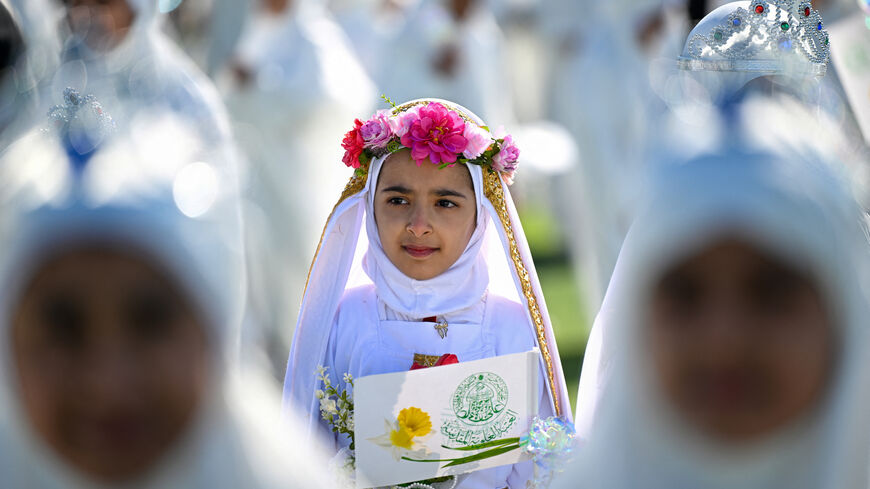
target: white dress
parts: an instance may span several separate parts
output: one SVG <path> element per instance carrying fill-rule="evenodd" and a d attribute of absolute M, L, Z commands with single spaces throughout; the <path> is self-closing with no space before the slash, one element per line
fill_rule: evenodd
<path fill-rule="evenodd" d="M 442 339 L 432 323 L 409 318 L 392 310 L 378 298 L 374 285 L 349 290 L 341 302 L 330 336 L 326 357 L 329 370 L 344 390 L 346 386 L 340 379 L 344 373 L 350 373 L 354 378 L 409 370 L 416 354 L 439 356 L 450 353 L 454 354 L 463 362 L 529 351 L 537 345 L 525 324 L 514 319 L 525 315 L 521 305 L 498 296 L 486 294 L 477 305 L 437 318 L 449 324 L 446 337 Z M 533 476 L 532 462 L 479 471 L 459 478 L 458 489 L 489 489 L 507 487 L 525 487 L 525 482 Z M 552 416 L 542 385 L 539 381 L 541 417 Z M 346 447 L 350 442 L 345 436 L 338 440 L 339 447 Z"/>

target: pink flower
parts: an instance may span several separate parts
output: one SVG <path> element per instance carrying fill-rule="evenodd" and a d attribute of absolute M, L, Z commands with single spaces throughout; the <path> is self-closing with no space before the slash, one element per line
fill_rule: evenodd
<path fill-rule="evenodd" d="M 439 103 L 430 103 L 419 110 L 418 118 L 412 122 L 409 129 L 401 138 L 402 145 L 411 149 L 411 156 L 418 164 L 428 158 L 434 164 L 451 164 L 456 162 L 459 154 L 463 153 L 466 149 L 468 142 L 464 136 L 465 124 L 462 118 Z"/>
<path fill-rule="evenodd" d="M 364 124 L 359 119 L 355 119 L 355 128 L 353 129 L 345 135 L 342 145 L 346 152 L 343 158 L 343 161 L 346 166 L 358 169 L 360 166 L 359 158 L 365 146 L 365 142 L 361 134 L 360 130 Z"/>
<path fill-rule="evenodd" d="M 389 142 L 393 137 L 393 132 L 390 126 L 389 111 L 379 111 L 373 118 L 363 124 L 360 129 L 360 133 L 364 141 L 367 148 L 381 149 L 386 147 Z"/>
<path fill-rule="evenodd" d="M 391 118 L 389 121 L 391 129 L 395 136 L 401 138 L 410 130 L 412 123 L 418 119 L 419 115 L 419 107 L 414 107 Z"/>
<path fill-rule="evenodd" d="M 515 173 L 517 169 L 520 152 L 513 139 L 509 134 L 501 138 L 503 141 L 500 145 L 500 150 L 493 158 L 493 169 L 505 175 L 506 181 L 511 185 Z"/>
<path fill-rule="evenodd" d="M 474 124 L 467 124 L 463 135 L 466 139 L 468 144 L 463 154 L 467 159 L 472 160 L 481 156 L 491 145 L 493 141 L 489 133 L 484 129 Z"/>

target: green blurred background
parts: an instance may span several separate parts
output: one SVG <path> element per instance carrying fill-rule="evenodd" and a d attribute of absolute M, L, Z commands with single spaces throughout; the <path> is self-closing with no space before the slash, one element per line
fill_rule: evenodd
<path fill-rule="evenodd" d="M 566 239 L 563 232 L 565 226 L 560 226 L 553 213 L 544 203 L 528 200 L 518 202 L 518 211 L 534 259 L 554 330 L 571 401 L 572 413 L 576 405 L 577 387 L 585 348 L 591 326 L 591 312 L 583 302 L 584 295 L 568 250 Z"/>

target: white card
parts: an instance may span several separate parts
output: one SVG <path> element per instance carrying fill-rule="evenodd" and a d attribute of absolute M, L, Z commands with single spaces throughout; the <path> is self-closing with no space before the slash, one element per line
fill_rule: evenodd
<path fill-rule="evenodd" d="M 519 448 L 494 457 L 448 467 L 449 462 L 422 462 L 416 460 L 453 460 L 474 455 L 488 449 L 469 451 L 455 449 L 522 436 L 528 433 L 530 425 L 538 410 L 539 350 L 419 370 L 359 378 L 355 380 L 354 394 L 357 488 L 384 486 L 425 480 L 521 462 L 530 458 Z M 401 415 L 405 428 L 397 421 Z M 431 427 L 427 425 L 426 416 L 431 423 Z M 409 434 L 422 435 L 409 438 Z"/>
<path fill-rule="evenodd" d="M 870 144 L 870 22 L 856 9 L 856 14 L 848 17 L 829 28 L 832 59 L 847 96 L 850 105 L 866 141 Z"/>

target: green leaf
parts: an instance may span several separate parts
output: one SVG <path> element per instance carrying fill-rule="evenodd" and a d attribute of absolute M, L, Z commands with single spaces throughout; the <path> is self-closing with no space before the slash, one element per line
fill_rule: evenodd
<path fill-rule="evenodd" d="M 475 455 L 454 460 L 443 467 L 444 468 L 460 465 L 497 456 L 519 448 L 519 445 L 510 445 L 483 452 Z"/>
<path fill-rule="evenodd" d="M 519 437 L 510 438 L 495 440 L 481 444 L 457 448 L 449 447 L 442 445 L 442 447 L 447 449 L 461 451 L 472 451 L 481 450 L 486 448 L 497 447 L 503 446 L 511 444 L 519 443 L 520 439 Z"/>
<path fill-rule="evenodd" d="M 382 93 L 381 98 L 387 103 L 394 109 L 398 107 L 389 97 Z"/>

